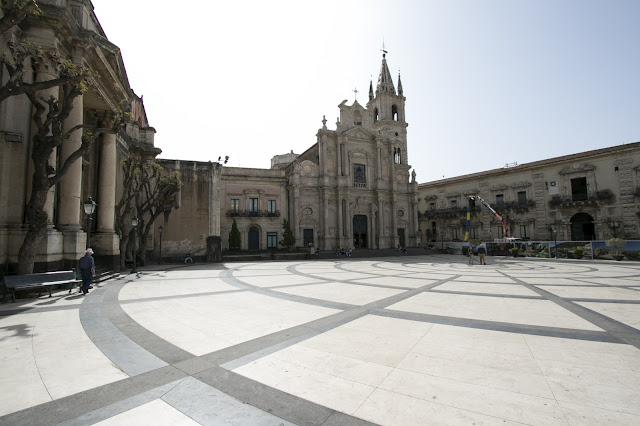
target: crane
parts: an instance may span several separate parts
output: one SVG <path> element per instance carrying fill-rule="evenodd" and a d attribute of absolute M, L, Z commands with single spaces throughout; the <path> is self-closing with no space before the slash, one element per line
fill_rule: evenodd
<path fill-rule="evenodd" d="M 482 198 L 478 195 L 469 195 L 469 201 L 474 201 L 478 200 L 493 213 L 496 218 L 502 223 L 503 229 L 503 241 L 506 241 L 507 233 L 506 220 L 500 215 Z M 468 241 L 468 239 L 470 228 L 471 204 L 471 202 L 469 202 L 467 212 L 467 216 L 466 229 L 464 241 Z"/>

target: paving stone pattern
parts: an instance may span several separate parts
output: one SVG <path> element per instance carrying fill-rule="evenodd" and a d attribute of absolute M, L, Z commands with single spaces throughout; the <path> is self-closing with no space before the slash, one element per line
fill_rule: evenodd
<path fill-rule="evenodd" d="M 87 296 L 59 291 L 52 297 L 30 298 L 0 305 L 0 425 L 172 424 L 233 425 L 287 425 L 536 424 L 545 425 L 640 424 L 640 263 L 489 258 L 490 266 L 469 265 L 463 256 L 422 255 L 364 259 L 319 260 L 151 267 L 99 285 Z"/>

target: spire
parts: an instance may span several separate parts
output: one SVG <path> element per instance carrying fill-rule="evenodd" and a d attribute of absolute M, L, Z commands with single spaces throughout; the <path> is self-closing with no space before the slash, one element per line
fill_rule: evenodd
<path fill-rule="evenodd" d="M 386 53 L 383 54 L 382 64 L 378 80 L 376 90 L 376 95 L 383 93 L 390 93 L 395 95 L 395 90 L 392 79 L 386 61 Z"/>
<path fill-rule="evenodd" d="M 374 99 L 374 95 L 372 83 L 372 80 L 370 80 L 369 97 L 369 101 L 373 100 Z"/>
<path fill-rule="evenodd" d="M 403 96 L 403 90 L 401 80 L 400 73 L 399 71 L 398 78 L 398 94 L 399 96 Z"/>

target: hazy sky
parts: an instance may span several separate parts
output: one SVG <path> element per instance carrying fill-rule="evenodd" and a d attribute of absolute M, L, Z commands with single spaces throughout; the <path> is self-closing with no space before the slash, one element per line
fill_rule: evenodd
<path fill-rule="evenodd" d="M 640 141 L 640 0 L 542 0 L 320 1 L 254 1 L 92 0 L 97 16 L 109 40 L 120 47 L 132 89 L 144 98 L 149 123 L 156 129 L 156 145 L 163 150 L 162 158 L 209 161 L 228 154 L 231 166 L 269 168 L 271 156 L 290 152 L 301 153 L 313 145 L 324 114 L 332 130 L 339 114 L 338 105 L 346 98 L 351 105 L 357 87 L 359 103 L 366 104 L 370 79 L 376 80 L 380 69 L 382 40 L 389 53 L 386 58 L 395 83 L 401 70 L 406 106 L 409 163 L 416 169 L 418 182 L 423 182 L 543 159 L 577 152 Z"/>

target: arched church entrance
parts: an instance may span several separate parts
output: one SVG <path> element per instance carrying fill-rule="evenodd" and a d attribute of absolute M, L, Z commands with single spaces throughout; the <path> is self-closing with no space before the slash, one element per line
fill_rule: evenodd
<path fill-rule="evenodd" d="M 595 240 L 595 230 L 594 219 L 589 214 L 585 213 L 577 213 L 570 219 L 571 225 L 571 241 L 580 241 Z"/>
<path fill-rule="evenodd" d="M 259 230 L 257 227 L 253 226 L 249 228 L 248 235 L 248 250 L 255 250 L 255 251 L 259 250 Z"/>
<path fill-rule="evenodd" d="M 366 248 L 368 243 L 367 238 L 367 219 L 366 215 L 354 215 L 353 220 L 353 240 L 354 248 Z"/>

